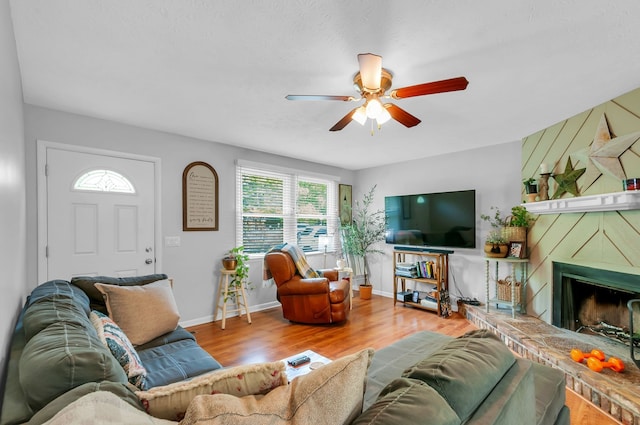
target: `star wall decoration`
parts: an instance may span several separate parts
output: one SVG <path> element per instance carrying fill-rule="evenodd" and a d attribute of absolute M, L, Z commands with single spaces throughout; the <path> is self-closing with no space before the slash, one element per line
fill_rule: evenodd
<path fill-rule="evenodd" d="M 564 173 L 552 175 L 557 184 L 556 190 L 552 199 L 558 199 L 564 194 L 568 192 L 577 197 L 579 195 L 576 180 L 585 173 L 585 168 L 574 170 L 570 159 L 568 157 Z"/>
<path fill-rule="evenodd" d="M 626 135 L 617 137 L 612 139 L 605 115 L 604 113 L 601 117 L 591 146 L 576 152 L 571 155 L 583 162 L 586 166 L 586 171 L 582 188 L 583 191 L 590 187 L 601 175 L 605 174 L 620 181 L 626 178 L 622 165 L 619 158 L 631 146 L 640 139 L 640 132 L 636 132 Z"/>

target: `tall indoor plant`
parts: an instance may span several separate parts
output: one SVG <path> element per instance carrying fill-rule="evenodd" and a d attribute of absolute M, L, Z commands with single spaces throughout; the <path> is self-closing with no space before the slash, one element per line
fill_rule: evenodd
<path fill-rule="evenodd" d="M 364 195 L 361 201 L 357 200 L 353 209 L 353 218 L 351 223 L 341 227 L 343 240 L 343 251 L 347 254 L 363 258 L 364 264 L 364 281 L 362 285 L 360 294 L 361 298 L 367 298 L 366 293 L 371 293 L 371 284 L 369 280 L 369 273 L 368 256 L 377 253 L 382 253 L 381 249 L 376 248 L 376 244 L 384 240 L 386 231 L 385 214 L 384 210 L 379 210 L 373 211 L 372 206 L 376 185 L 374 185 L 369 192 Z"/>

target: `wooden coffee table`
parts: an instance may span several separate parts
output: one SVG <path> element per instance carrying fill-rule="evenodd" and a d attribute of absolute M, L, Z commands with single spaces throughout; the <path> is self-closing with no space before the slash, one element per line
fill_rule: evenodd
<path fill-rule="evenodd" d="M 323 365 L 331 362 L 331 360 L 311 350 L 306 350 L 306 351 L 293 355 L 282 360 L 285 362 L 286 368 L 285 372 L 290 383 L 295 378 L 306 374 L 313 370 L 323 366 Z M 297 367 L 294 367 L 287 363 L 288 360 L 294 359 L 305 355 L 309 357 L 311 361 Z"/>

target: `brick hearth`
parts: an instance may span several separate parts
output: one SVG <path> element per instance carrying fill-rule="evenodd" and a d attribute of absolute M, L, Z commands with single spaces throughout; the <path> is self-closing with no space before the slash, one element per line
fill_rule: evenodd
<path fill-rule="evenodd" d="M 553 326 L 533 317 L 522 315 L 511 318 L 510 311 L 490 309 L 489 313 L 485 313 L 485 307 L 475 307 L 466 305 L 466 317 L 479 328 L 492 329 L 517 354 L 533 361 L 561 369 L 565 374 L 567 386 L 623 424 L 640 425 L 640 370 L 631 359 L 627 345 L 598 336 L 581 334 Z M 614 356 L 622 359 L 625 364 L 625 372 L 616 373 L 607 368 L 600 373 L 592 371 L 585 365 L 574 362 L 569 355 L 571 348 L 577 348 L 587 353 L 595 348 L 602 350 L 608 358 Z"/>

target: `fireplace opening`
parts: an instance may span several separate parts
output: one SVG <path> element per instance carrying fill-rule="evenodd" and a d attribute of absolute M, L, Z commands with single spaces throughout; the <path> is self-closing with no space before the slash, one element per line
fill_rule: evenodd
<path fill-rule="evenodd" d="M 637 298 L 636 294 L 596 285 L 577 279 L 571 279 L 571 283 L 567 288 L 567 292 L 563 302 L 567 305 L 562 307 L 567 310 L 566 319 L 563 327 L 578 332 L 598 334 L 619 339 L 624 342 L 628 339 L 629 319 L 627 304 L 629 300 Z"/>
<path fill-rule="evenodd" d="M 640 298 L 640 276 L 636 275 L 616 272 L 569 264 L 554 262 L 553 299 L 553 325 L 581 333 L 597 334 L 629 345 L 631 340 L 629 330 L 629 311 L 627 307 L 627 301 Z M 634 322 L 634 332 L 637 333 L 639 329 Z M 634 337 L 634 345 L 638 346 L 637 342 Z"/>

